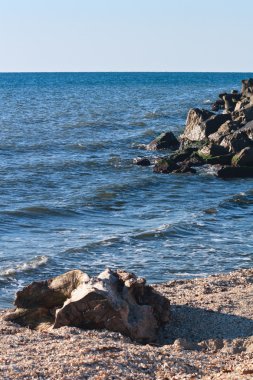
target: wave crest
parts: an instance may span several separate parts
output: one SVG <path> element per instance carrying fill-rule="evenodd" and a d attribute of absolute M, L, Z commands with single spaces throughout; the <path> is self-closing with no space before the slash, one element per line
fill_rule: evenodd
<path fill-rule="evenodd" d="M 48 257 L 46 256 L 36 256 L 36 257 L 29 261 L 21 264 L 16 265 L 12 267 L 6 268 L 1 271 L 0 272 L 0 276 L 3 277 L 13 276 L 14 275 L 21 272 L 25 272 L 35 270 L 39 267 L 45 265 L 48 261 Z"/>

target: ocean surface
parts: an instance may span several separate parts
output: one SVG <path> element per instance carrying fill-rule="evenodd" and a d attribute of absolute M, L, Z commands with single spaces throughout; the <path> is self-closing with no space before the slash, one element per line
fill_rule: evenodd
<path fill-rule="evenodd" d="M 253 179 L 220 180 L 207 169 L 196 175 L 183 174 L 165 175 L 152 173 L 152 168 L 136 167 L 132 161 L 134 157 L 157 154 L 140 149 L 140 144 L 148 143 L 161 132 L 171 130 L 177 135 L 182 132 L 188 109 L 192 107 L 204 107 L 210 110 L 210 103 L 215 100 L 220 92 L 240 89 L 240 81 L 253 74 L 226 73 L 91 73 L 21 74 L 0 74 L 0 308 L 11 307 L 16 290 L 33 281 L 48 278 L 69 270 L 78 268 L 94 276 L 106 267 L 127 269 L 147 278 L 150 283 L 199 276 L 253 266 Z"/>

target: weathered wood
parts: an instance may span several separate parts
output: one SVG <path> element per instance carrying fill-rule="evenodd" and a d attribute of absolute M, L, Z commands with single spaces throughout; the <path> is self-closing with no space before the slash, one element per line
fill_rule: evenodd
<path fill-rule="evenodd" d="M 137 277 L 133 274 L 120 270 L 114 271 L 107 269 L 97 277 L 91 279 L 85 274 L 80 271 L 72 271 L 47 281 L 33 283 L 17 293 L 15 303 L 17 307 L 15 311 L 8 314 L 5 319 L 13 320 L 22 325 L 42 330 L 67 326 L 74 326 L 86 329 L 107 329 L 111 331 L 119 332 L 141 342 L 152 342 L 156 340 L 160 327 L 169 320 L 170 314 L 169 301 L 163 296 L 158 293 L 150 286 L 146 285 L 145 279 Z"/>

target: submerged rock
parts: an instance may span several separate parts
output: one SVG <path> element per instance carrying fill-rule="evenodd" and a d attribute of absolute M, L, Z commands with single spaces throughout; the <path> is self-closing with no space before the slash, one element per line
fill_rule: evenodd
<path fill-rule="evenodd" d="M 148 158 L 144 157 L 138 157 L 133 159 L 133 163 L 140 166 L 149 166 L 151 165 L 151 161 Z"/>
<path fill-rule="evenodd" d="M 64 326 L 73 326 L 88 329 L 107 329 L 115 332 L 119 332 L 141 342 L 152 342 L 156 341 L 160 327 L 170 319 L 170 305 L 168 300 L 157 292 L 150 286 L 146 285 L 145 279 L 137 278 L 134 274 L 119 270 L 114 271 L 107 269 L 98 276 L 90 279 L 85 273 L 75 270 L 46 281 L 35 282 L 18 292 L 15 300 L 16 310 L 5 315 L 5 319 L 17 322 L 21 325 L 40 330 L 47 330 L 51 328 L 58 328 Z"/>

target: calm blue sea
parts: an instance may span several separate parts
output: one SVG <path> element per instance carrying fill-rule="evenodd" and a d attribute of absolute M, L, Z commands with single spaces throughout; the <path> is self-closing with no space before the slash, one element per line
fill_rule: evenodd
<path fill-rule="evenodd" d="M 139 148 L 139 144 L 148 143 L 161 132 L 170 130 L 178 134 L 183 130 L 188 109 L 192 107 L 210 107 L 210 102 L 216 99 L 219 92 L 240 89 L 240 80 L 253 74 L 183 73 L 95 73 L 21 74 L 0 74 L 0 307 L 10 307 L 17 289 L 32 281 L 47 278 L 75 268 L 95 275 L 107 266 L 124 268 L 146 278 L 152 283 L 181 278 L 186 278 L 253 266 L 253 180 L 249 179 L 224 181 L 215 177 L 208 171 L 195 175 L 161 175 L 152 173 L 152 169 L 133 166 L 132 158 L 148 154 Z"/>

